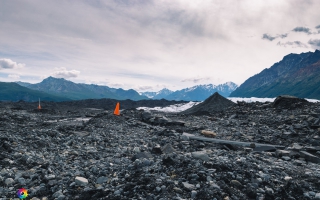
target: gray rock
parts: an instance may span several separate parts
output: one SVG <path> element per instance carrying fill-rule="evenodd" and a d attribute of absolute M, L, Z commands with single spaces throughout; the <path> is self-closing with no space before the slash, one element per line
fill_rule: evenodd
<path fill-rule="evenodd" d="M 191 192 L 191 198 L 194 199 L 196 197 L 197 193 L 197 191 L 193 190 Z"/>
<path fill-rule="evenodd" d="M 134 147 L 133 151 L 137 153 L 140 152 L 140 148 L 138 147 Z"/>
<path fill-rule="evenodd" d="M 141 117 L 143 121 L 146 121 L 153 117 L 151 112 L 149 111 L 145 111 L 141 113 Z"/>
<path fill-rule="evenodd" d="M 242 186 L 242 184 L 237 180 L 231 180 L 231 182 L 230 183 L 235 186 L 241 188 Z"/>
<path fill-rule="evenodd" d="M 20 178 L 18 178 L 18 182 L 22 185 L 25 185 L 26 184 L 26 180 L 22 177 Z"/>
<path fill-rule="evenodd" d="M 62 195 L 63 195 L 62 190 L 60 190 L 56 192 L 52 195 L 52 197 L 57 198 Z"/>
<path fill-rule="evenodd" d="M 172 146 L 171 144 L 167 144 L 163 146 L 162 151 L 163 153 L 167 154 L 174 153 L 176 151 Z"/>
<path fill-rule="evenodd" d="M 192 152 L 191 155 L 195 158 L 200 159 L 204 161 L 209 161 L 210 159 L 208 155 L 207 156 L 206 152 L 202 151 L 197 151 L 199 152 Z"/>
<path fill-rule="evenodd" d="M 186 187 L 186 189 L 191 191 L 191 190 L 195 189 L 195 186 L 194 185 L 187 182 L 182 182 L 182 183 L 184 187 L 185 189 Z"/>
<path fill-rule="evenodd" d="M 113 193 L 116 195 L 120 195 L 121 193 L 121 191 L 119 190 L 117 190 Z"/>
<path fill-rule="evenodd" d="M 45 178 L 48 180 L 55 179 L 55 175 L 51 174 L 50 175 L 46 175 Z"/>
<path fill-rule="evenodd" d="M 80 186 L 86 186 L 88 184 L 88 180 L 86 178 L 80 177 L 76 177 L 75 179 L 75 183 Z"/>
<path fill-rule="evenodd" d="M 10 185 L 14 183 L 14 180 L 11 178 L 7 178 L 5 181 L 6 186 L 7 185 Z"/>
<path fill-rule="evenodd" d="M 284 160 L 288 161 L 292 159 L 288 156 L 282 156 L 281 158 Z"/>
<path fill-rule="evenodd" d="M 314 199 L 316 200 L 320 200 L 320 193 L 316 193 Z"/>
<path fill-rule="evenodd" d="M 290 155 L 290 151 L 282 150 L 276 150 L 275 154 L 276 154 L 277 157 L 285 156 L 289 156 Z"/>
<path fill-rule="evenodd" d="M 147 152 L 141 152 L 136 154 L 130 159 L 133 161 L 135 161 L 137 159 L 141 159 L 145 158 L 148 159 L 152 159 L 153 157 L 151 153 Z"/>
<path fill-rule="evenodd" d="M 104 176 L 99 177 L 96 181 L 96 183 L 100 184 L 104 183 L 108 181 L 108 178 Z"/>
<path fill-rule="evenodd" d="M 320 163 L 320 158 L 309 153 L 305 151 L 300 151 L 300 155 L 306 159 L 308 161 L 315 163 Z"/>
<path fill-rule="evenodd" d="M 174 187 L 173 190 L 178 193 L 180 194 L 184 192 L 179 188 L 178 187 Z"/>

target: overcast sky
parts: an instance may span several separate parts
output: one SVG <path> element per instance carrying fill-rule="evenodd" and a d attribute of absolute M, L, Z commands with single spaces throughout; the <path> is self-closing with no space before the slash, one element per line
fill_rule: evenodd
<path fill-rule="evenodd" d="M 176 90 L 200 84 L 220 84 L 231 80 L 239 85 L 252 76 L 280 61 L 286 54 L 314 51 L 320 48 L 320 1 L 316 0 L 164 0 L 44 0 L 0 0 L 0 80 L 5 82 L 20 81 L 36 83 L 49 76 L 60 77 L 79 83 L 89 83 L 127 89 L 132 88 L 140 91 L 157 91 L 165 87 L 172 90 Z"/>

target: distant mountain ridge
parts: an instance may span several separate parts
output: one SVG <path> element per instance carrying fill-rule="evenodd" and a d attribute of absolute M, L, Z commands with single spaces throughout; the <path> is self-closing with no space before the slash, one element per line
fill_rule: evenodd
<path fill-rule="evenodd" d="M 237 88 L 236 84 L 232 82 L 228 82 L 223 84 L 217 85 L 210 84 L 204 85 L 198 85 L 180 90 L 174 91 L 165 88 L 157 92 L 144 92 L 140 94 L 136 91 L 132 89 L 127 90 L 121 89 L 111 88 L 107 86 L 102 86 L 91 84 L 77 83 L 61 78 L 48 77 L 41 82 L 34 84 L 23 82 L 15 82 L 22 86 L 35 91 L 39 91 L 58 97 L 62 97 L 69 100 L 96 99 L 106 98 L 113 99 L 122 100 L 129 99 L 133 100 L 154 99 L 163 99 L 181 101 L 179 100 L 190 101 L 203 101 L 215 92 L 219 92 L 223 96 L 227 97 L 233 91 Z"/>
<path fill-rule="evenodd" d="M 132 89 L 128 90 L 110 88 L 107 86 L 102 86 L 90 84 L 76 83 L 66 80 L 62 78 L 55 78 L 50 76 L 39 83 L 33 84 L 29 84 L 18 82 L 17 83 L 22 85 L 30 89 L 41 91 L 54 95 L 63 96 L 72 100 L 93 99 L 108 98 L 112 99 L 125 100 L 125 99 L 138 100 L 147 99 L 147 97 L 139 94 L 139 93 Z"/>
<path fill-rule="evenodd" d="M 296 96 L 301 98 L 320 99 L 320 51 L 316 50 L 315 52 L 310 52 L 298 54 L 290 54 L 284 57 L 280 62 L 276 63 L 272 66 L 249 78 L 234 91 L 230 95 L 230 97 L 274 97 L 285 94 L 290 95 Z"/>
<path fill-rule="evenodd" d="M 0 101 L 20 101 L 20 100 L 32 102 L 38 101 L 40 97 L 40 99 L 46 101 L 67 101 L 72 99 L 70 99 L 65 97 L 54 95 L 48 94 L 44 92 L 40 91 L 36 91 L 22 86 L 16 83 L 9 82 L 11 83 L 4 82 L 0 82 Z"/>
<path fill-rule="evenodd" d="M 235 83 L 231 82 L 225 82 L 227 83 L 216 85 L 211 84 L 201 85 L 197 85 L 189 88 L 185 88 L 180 90 L 174 91 L 174 92 L 165 88 L 161 90 L 158 92 L 145 92 L 140 94 L 142 94 L 149 97 L 150 98 L 155 99 L 159 99 L 163 98 L 169 100 L 174 100 L 195 101 L 202 101 L 204 100 L 216 92 L 220 94 L 225 97 L 228 97 L 232 91 L 233 91 L 238 87 Z"/>

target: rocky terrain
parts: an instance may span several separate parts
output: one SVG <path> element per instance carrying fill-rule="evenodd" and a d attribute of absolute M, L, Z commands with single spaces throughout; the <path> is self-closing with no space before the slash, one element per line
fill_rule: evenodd
<path fill-rule="evenodd" d="M 208 112 L 204 115 L 195 115 L 176 113 L 165 113 L 137 110 L 133 107 L 123 110 L 120 116 L 113 116 L 113 110 L 90 105 L 89 101 L 81 108 L 77 103 L 63 104 L 46 102 L 48 109 L 36 110 L 36 104 L 22 102 L 14 103 L 0 103 L 0 199 L 17 198 L 17 189 L 24 188 L 28 190 L 28 199 L 87 199 L 195 199 L 225 200 L 248 199 L 320 199 L 320 103 L 309 103 L 288 98 L 278 98 L 272 103 L 249 103 L 241 102 L 214 112 Z M 202 136 L 202 133 L 211 133 L 211 138 Z"/>

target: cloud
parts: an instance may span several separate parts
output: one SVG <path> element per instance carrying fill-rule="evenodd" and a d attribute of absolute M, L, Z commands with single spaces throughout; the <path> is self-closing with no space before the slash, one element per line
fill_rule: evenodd
<path fill-rule="evenodd" d="M 110 87 L 115 88 L 123 88 L 124 86 L 124 84 L 120 83 L 112 83 L 107 85 Z"/>
<path fill-rule="evenodd" d="M 189 82 L 198 83 L 198 82 L 210 80 L 212 78 L 206 77 L 202 78 L 191 78 L 182 80 L 181 82 Z"/>
<path fill-rule="evenodd" d="M 320 29 L 320 25 L 319 25 L 314 28 L 319 29 Z"/>
<path fill-rule="evenodd" d="M 20 75 L 16 74 L 10 74 L 9 73 L 8 78 L 15 79 L 20 79 Z"/>
<path fill-rule="evenodd" d="M 135 88 L 137 91 L 150 91 L 154 89 L 152 86 L 139 86 Z"/>
<path fill-rule="evenodd" d="M 288 33 L 283 34 L 279 34 L 276 36 L 272 36 L 266 33 L 264 35 L 263 33 L 262 39 L 266 39 L 267 40 L 272 41 L 277 38 L 281 38 L 282 39 L 287 37 L 288 35 Z"/>
<path fill-rule="evenodd" d="M 309 44 L 316 47 L 316 48 L 320 48 L 320 39 L 311 39 L 308 41 L 308 45 Z"/>
<path fill-rule="evenodd" d="M 55 68 L 55 71 L 52 75 L 57 78 L 73 78 L 78 77 L 78 76 L 80 73 L 80 71 L 76 70 L 69 70 L 69 71 L 64 67 L 60 67 L 62 68 Z"/>
<path fill-rule="evenodd" d="M 286 34 L 281 34 L 277 36 L 281 38 L 282 38 L 282 39 L 287 37 L 288 35 L 288 33 L 284 33 Z"/>
<path fill-rule="evenodd" d="M 310 29 L 305 27 L 297 27 L 295 28 L 291 31 L 298 32 L 303 32 L 309 34 L 311 34 Z"/>
<path fill-rule="evenodd" d="M 10 59 L 2 58 L 4 59 L 0 59 L 0 70 L 3 69 L 11 69 L 20 68 L 25 66 L 25 64 L 15 62 Z"/>
<path fill-rule="evenodd" d="M 264 35 L 263 33 L 262 39 L 266 39 L 267 40 L 272 41 L 277 38 L 275 37 L 273 37 L 265 33 Z"/>
<path fill-rule="evenodd" d="M 299 41 L 296 41 L 290 42 L 289 41 L 284 43 L 278 42 L 277 45 L 285 47 L 290 46 L 293 48 L 301 47 L 302 48 L 307 48 L 309 47 L 305 44 Z"/>

